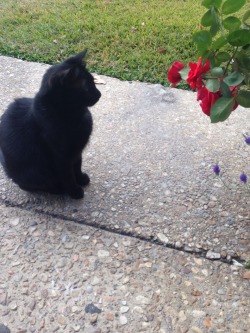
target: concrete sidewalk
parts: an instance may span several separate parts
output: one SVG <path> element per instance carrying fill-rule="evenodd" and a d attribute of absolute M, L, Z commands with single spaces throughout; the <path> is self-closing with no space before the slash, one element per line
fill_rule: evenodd
<path fill-rule="evenodd" d="M 22 191 L 0 172 L 0 214 L 1 218 L 0 237 L 1 246 L 0 297 L 0 321 L 13 332 L 93 332 L 97 333 L 146 332 L 248 332 L 250 323 L 249 286 L 250 273 L 239 266 L 231 265 L 236 260 L 240 262 L 250 258 L 249 225 L 249 195 L 243 188 L 232 191 L 225 189 L 212 173 L 213 163 L 219 162 L 229 180 L 237 183 L 241 171 L 249 172 L 249 148 L 243 142 L 241 132 L 247 130 L 250 118 L 249 110 L 238 108 L 226 123 L 213 125 L 201 111 L 193 93 L 139 82 L 122 82 L 116 79 L 101 77 L 105 84 L 98 86 L 102 93 L 102 99 L 92 110 L 95 128 L 90 144 L 84 154 L 84 170 L 91 176 L 91 185 L 86 189 L 84 200 L 76 201 L 67 197 L 37 194 L 32 195 Z M 0 57 L 0 91 L 1 113 L 14 97 L 35 95 L 47 65 L 26 62 L 6 57 Z M 4 326 L 0 326 L 0 333 L 4 332 Z"/>

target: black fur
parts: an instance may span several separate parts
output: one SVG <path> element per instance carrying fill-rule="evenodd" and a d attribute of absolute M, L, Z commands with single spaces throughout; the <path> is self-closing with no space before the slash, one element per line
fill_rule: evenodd
<path fill-rule="evenodd" d="M 74 199 L 82 198 L 84 194 L 82 187 L 89 183 L 89 178 L 87 174 L 81 172 L 82 152 L 88 141 L 92 131 L 92 118 L 88 108 L 96 103 L 102 95 L 95 85 L 93 76 L 87 71 L 85 62 L 83 60 L 86 50 L 79 54 L 49 68 L 43 78 L 40 89 L 34 98 L 24 98 L 16 99 L 7 109 L 1 118 L 0 129 L 0 159 L 8 176 L 23 189 L 29 191 L 43 191 L 56 194 L 67 193 Z"/>

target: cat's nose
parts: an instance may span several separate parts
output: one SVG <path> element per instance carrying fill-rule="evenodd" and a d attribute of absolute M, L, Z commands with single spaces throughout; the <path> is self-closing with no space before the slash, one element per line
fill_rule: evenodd
<path fill-rule="evenodd" d="M 99 95 L 98 99 L 100 99 L 101 95 L 101 93 L 98 89 L 98 97 Z"/>

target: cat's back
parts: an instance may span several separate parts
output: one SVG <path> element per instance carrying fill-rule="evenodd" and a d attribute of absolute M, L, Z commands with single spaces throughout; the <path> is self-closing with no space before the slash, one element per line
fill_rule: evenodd
<path fill-rule="evenodd" d="M 34 174 L 34 170 L 29 166 L 36 162 L 36 169 L 42 170 L 43 157 L 41 153 L 42 148 L 40 146 L 40 132 L 38 126 L 34 120 L 33 111 L 33 99 L 29 98 L 21 98 L 16 100 L 10 104 L 1 118 L 0 127 L 0 160 L 8 176 L 14 180 L 18 184 L 26 182 L 27 177 L 32 177 L 32 171 Z"/>
<path fill-rule="evenodd" d="M 33 100 L 32 98 L 20 98 L 17 99 L 9 105 L 4 113 L 1 117 L 0 126 L 0 145 L 2 148 L 15 142 L 18 145 L 18 141 L 28 134 L 27 132 L 31 129 L 32 115 L 31 117 Z"/>
<path fill-rule="evenodd" d="M 31 111 L 33 100 L 32 98 L 18 98 L 8 106 L 6 110 L 2 116 L 1 119 L 0 125 L 1 131 L 3 130 L 7 123 L 11 124 L 14 120 L 15 124 L 15 125 L 19 125 L 18 120 L 20 121 L 20 126 L 22 122 L 27 120 L 28 116 Z"/>

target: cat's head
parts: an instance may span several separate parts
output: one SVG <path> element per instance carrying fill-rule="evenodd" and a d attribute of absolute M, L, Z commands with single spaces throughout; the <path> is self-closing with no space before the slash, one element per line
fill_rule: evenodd
<path fill-rule="evenodd" d="M 84 60 L 87 50 L 84 51 L 76 55 L 69 58 L 63 62 L 57 65 L 51 66 L 45 74 L 43 79 L 41 89 L 45 90 L 51 97 L 54 94 L 57 99 L 60 98 L 63 100 L 73 100 L 78 103 L 85 106 L 92 106 L 98 101 L 101 96 L 100 91 L 96 87 L 93 76 L 89 72 L 86 68 L 86 63 Z"/>

